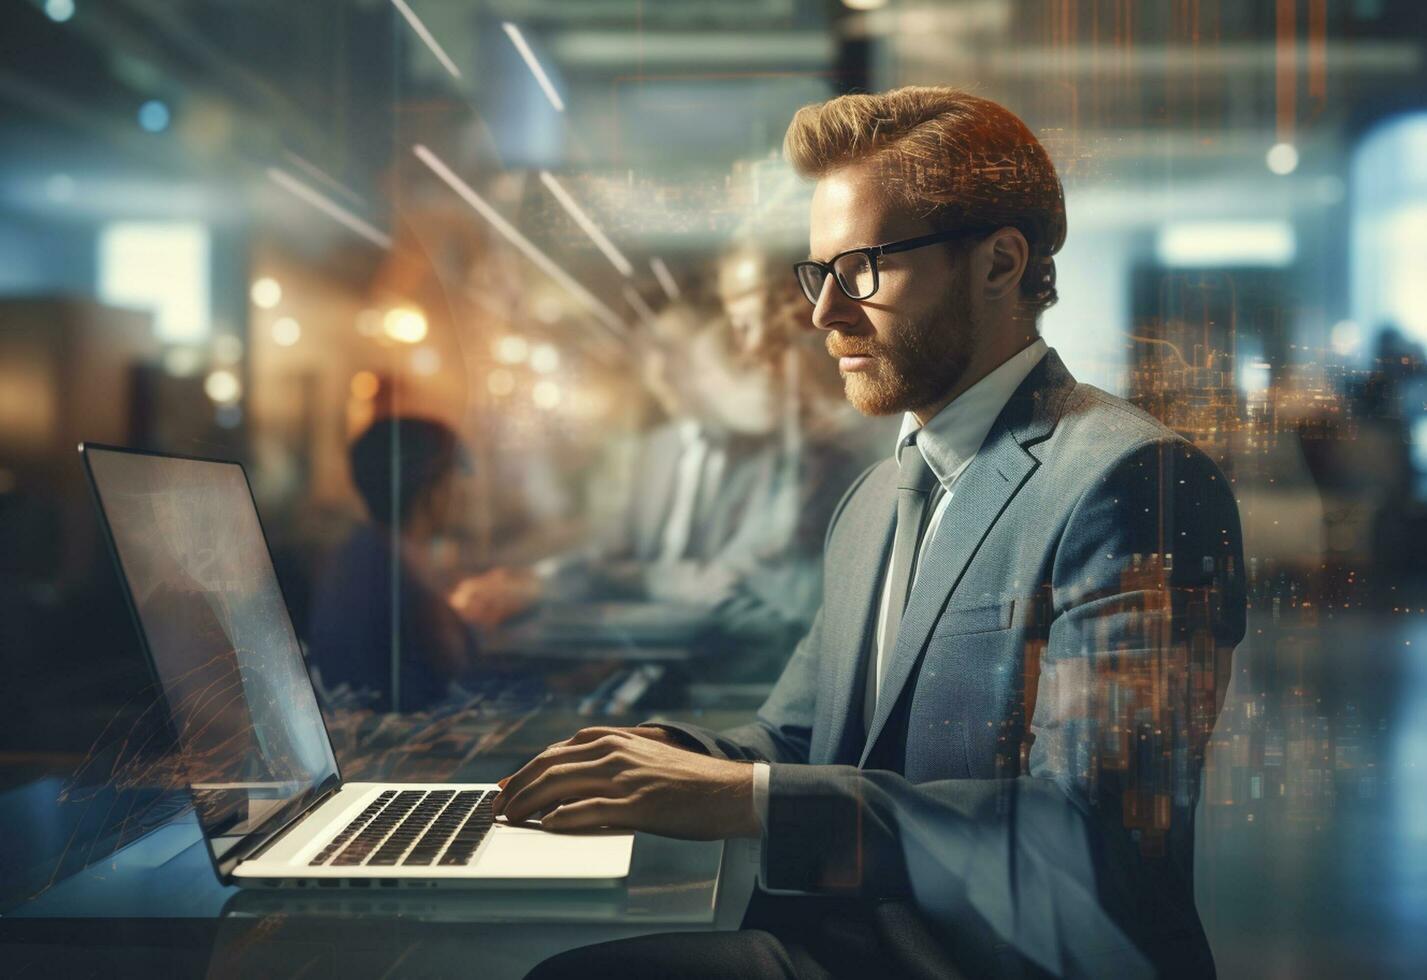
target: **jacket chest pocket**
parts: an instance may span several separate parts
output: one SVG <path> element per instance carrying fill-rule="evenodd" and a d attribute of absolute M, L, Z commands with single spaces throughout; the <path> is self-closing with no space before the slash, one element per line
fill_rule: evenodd
<path fill-rule="evenodd" d="M 950 605 L 944 610 L 932 632 L 932 638 L 994 632 L 1010 628 L 1013 623 L 1016 605 L 1015 598 L 1004 601 L 984 604 Z"/>

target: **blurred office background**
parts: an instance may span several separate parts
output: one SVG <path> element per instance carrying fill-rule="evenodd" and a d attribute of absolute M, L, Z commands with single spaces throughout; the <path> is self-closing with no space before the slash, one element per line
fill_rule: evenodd
<path fill-rule="evenodd" d="M 154 730 L 153 692 L 74 450 L 85 439 L 245 462 L 294 622 L 314 662 L 343 762 L 393 776 L 441 776 L 439 719 L 463 716 L 503 765 L 578 724 L 668 714 L 734 723 L 753 711 L 815 606 L 822 529 L 844 486 L 889 447 L 897 423 L 851 415 L 788 267 L 805 254 L 808 189 L 780 160 L 781 135 L 797 107 L 847 91 L 948 83 L 1006 103 L 1042 138 L 1065 182 L 1070 228 L 1044 333 L 1079 378 L 1136 401 L 1212 453 L 1238 489 L 1252 584 L 1250 628 L 1211 750 L 1200 812 L 1199 904 L 1224 975 L 1418 974 L 1427 951 L 1427 656 L 1427 14 L 1415 0 L 1115 1 L 1111 0 L 305 0 L 13 0 L 0 15 L 0 784 L 8 849 L 2 908 L 140 832 L 177 806 L 133 756 Z M 372 636 L 365 673 L 344 662 L 343 609 L 369 605 L 368 588 L 429 629 Z M 361 494 L 351 445 L 370 429 L 383 449 L 365 463 L 389 483 L 410 477 L 417 507 Z M 356 751 L 389 716 L 409 724 L 365 756 Z M 381 420 L 434 420 L 434 444 Z"/>

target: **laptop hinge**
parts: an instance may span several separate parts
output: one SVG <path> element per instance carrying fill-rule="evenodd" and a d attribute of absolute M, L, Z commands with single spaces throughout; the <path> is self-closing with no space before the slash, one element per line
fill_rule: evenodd
<path fill-rule="evenodd" d="M 274 845 L 302 819 L 319 808 L 328 799 L 335 795 L 341 788 L 341 781 L 337 779 L 308 804 L 295 813 L 259 842 L 251 845 L 251 850 L 241 850 L 233 864 L 234 869 L 243 862 L 256 859 Z"/>

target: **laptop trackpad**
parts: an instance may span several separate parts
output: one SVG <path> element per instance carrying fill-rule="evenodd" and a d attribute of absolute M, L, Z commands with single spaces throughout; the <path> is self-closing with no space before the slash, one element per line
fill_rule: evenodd
<path fill-rule="evenodd" d="M 538 878 L 548 877 L 583 879 L 617 879 L 628 876 L 634 835 L 624 832 L 596 832 L 580 834 L 558 834 L 546 832 L 532 825 L 514 826 L 501 822 L 492 827 L 488 844 L 479 857 L 474 869 L 482 877 Z"/>

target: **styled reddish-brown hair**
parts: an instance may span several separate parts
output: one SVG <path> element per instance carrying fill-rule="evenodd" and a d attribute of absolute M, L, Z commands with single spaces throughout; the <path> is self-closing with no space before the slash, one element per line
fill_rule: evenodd
<path fill-rule="evenodd" d="M 889 189 L 910 209 L 939 230 L 963 227 L 1015 227 L 1024 235 L 1031 252 L 1020 286 L 1022 297 L 1038 315 L 1057 301 L 1054 255 L 1062 248 L 1067 230 L 1062 184 L 1045 149 L 1019 117 L 998 103 L 952 88 L 909 86 L 878 94 L 849 94 L 798 110 L 783 141 L 785 156 L 800 175 L 816 179 L 849 165 L 871 161 L 880 167 Z"/>

